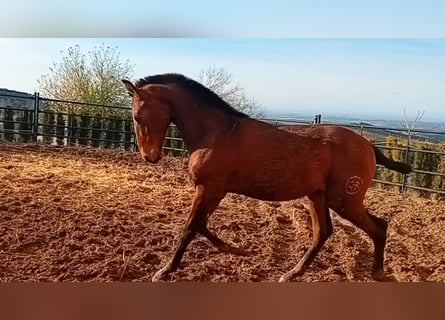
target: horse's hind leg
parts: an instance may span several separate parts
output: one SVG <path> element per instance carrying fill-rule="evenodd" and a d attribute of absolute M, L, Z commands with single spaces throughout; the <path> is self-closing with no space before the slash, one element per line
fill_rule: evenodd
<path fill-rule="evenodd" d="M 354 200 L 354 204 L 348 203 L 345 207 L 338 210 L 334 209 L 340 216 L 350 221 L 359 228 L 363 230 L 373 240 L 374 248 L 374 260 L 372 272 L 372 276 L 375 280 L 382 281 L 386 278 L 383 267 L 384 259 L 384 251 L 386 243 L 386 233 L 388 225 L 386 221 L 369 213 L 367 209 L 364 207 L 362 202 L 359 203 Z"/>
<path fill-rule="evenodd" d="M 325 242 L 333 232 L 333 228 L 329 212 L 329 209 L 326 203 L 325 195 L 325 191 L 318 191 L 308 196 L 312 203 L 310 211 L 312 223 L 313 240 L 311 246 L 293 269 L 281 276 L 279 280 L 281 282 L 289 281 L 296 276 L 303 275 L 306 269 L 314 259 Z"/>

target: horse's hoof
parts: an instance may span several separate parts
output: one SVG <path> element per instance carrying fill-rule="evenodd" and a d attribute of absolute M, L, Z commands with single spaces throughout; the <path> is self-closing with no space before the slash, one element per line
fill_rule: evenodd
<path fill-rule="evenodd" d="M 300 264 L 288 272 L 284 274 L 280 277 L 279 282 L 288 282 L 295 278 L 296 277 L 301 276 L 305 273 L 306 267 L 304 264 Z"/>
<path fill-rule="evenodd" d="M 383 282 L 387 281 L 387 277 L 385 273 L 382 269 L 371 272 L 373 273 L 372 274 L 372 278 L 376 281 Z"/>
<path fill-rule="evenodd" d="M 154 282 L 159 282 L 163 280 L 165 280 L 165 275 L 166 274 L 157 272 L 152 278 L 151 281 Z"/>
<path fill-rule="evenodd" d="M 232 250 L 231 248 L 230 253 L 237 255 L 244 256 L 250 255 L 250 253 L 245 249 L 244 248 L 232 247 Z"/>
<path fill-rule="evenodd" d="M 165 267 L 156 272 L 152 278 L 152 282 L 159 282 L 163 280 L 166 280 L 166 278 L 169 272 L 167 267 Z"/>
<path fill-rule="evenodd" d="M 296 277 L 303 274 L 304 272 L 301 270 L 295 271 L 297 270 L 292 270 L 284 274 L 280 277 L 278 282 L 289 282 Z"/>
<path fill-rule="evenodd" d="M 287 282 L 291 279 L 290 278 L 288 274 L 286 274 L 282 275 L 279 279 L 278 282 Z"/>
<path fill-rule="evenodd" d="M 221 252 L 231 254 L 243 256 L 251 255 L 250 254 L 246 249 L 237 247 L 227 244 L 224 246 L 219 248 Z"/>

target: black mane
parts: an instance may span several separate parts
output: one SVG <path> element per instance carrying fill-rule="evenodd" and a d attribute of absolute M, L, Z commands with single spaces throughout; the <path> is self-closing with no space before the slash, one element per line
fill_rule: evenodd
<path fill-rule="evenodd" d="M 204 102 L 209 107 L 217 108 L 229 115 L 241 118 L 249 118 L 248 115 L 235 109 L 216 94 L 213 91 L 196 81 L 186 77 L 182 74 L 170 73 L 162 74 L 149 76 L 140 79 L 135 82 L 135 86 L 139 88 L 145 85 L 152 84 L 166 84 L 173 83 L 188 91 L 188 92 Z"/>

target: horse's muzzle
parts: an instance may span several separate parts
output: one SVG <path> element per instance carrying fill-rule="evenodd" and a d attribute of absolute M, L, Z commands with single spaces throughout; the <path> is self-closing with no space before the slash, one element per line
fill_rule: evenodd
<path fill-rule="evenodd" d="M 158 162 L 161 158 L 161 156 L 160 155 L 152 156 L 152 157 L 145 155 L 143 155 L 144 160 L 152 164 L 154 164 Z"/>

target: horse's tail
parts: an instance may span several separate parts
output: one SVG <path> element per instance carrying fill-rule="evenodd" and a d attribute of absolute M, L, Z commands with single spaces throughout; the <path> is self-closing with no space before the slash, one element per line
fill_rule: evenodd
<path fill-rule="evenodd" d="M 407 163 L 403 162 L 400 162 L 392 160 L 385 156 L 381 150 L 380 150 L 375 146 L 373 146 L 374 151 L 376 159 L 376 163 L 384 166 L 389 169 L 405 174 L 407 174 L 413 171 L 413 170 L 412 166 Z"/>

